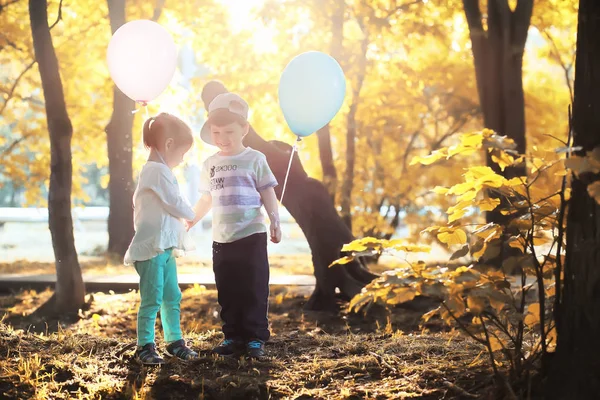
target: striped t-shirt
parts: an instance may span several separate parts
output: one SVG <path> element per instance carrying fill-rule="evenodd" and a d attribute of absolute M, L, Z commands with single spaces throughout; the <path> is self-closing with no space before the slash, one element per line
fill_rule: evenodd
<path fill-rule="evenodd" d="M 210 193 L 212 198 L 213 226 L 213 241 L 220 243 L 227 243 L 239 240 L 254 234 L 268 232 L 261 209 L 263 203 L 260 195 L 260 191 L 277 186 L 277 182 L 267 163 L 266 158 L 262 153 L 247 147 L 242 153 L 232 156 L 224 156 L 217 153 L 206 160 L 203 164 L 200 186 L 200 192 Z"/>

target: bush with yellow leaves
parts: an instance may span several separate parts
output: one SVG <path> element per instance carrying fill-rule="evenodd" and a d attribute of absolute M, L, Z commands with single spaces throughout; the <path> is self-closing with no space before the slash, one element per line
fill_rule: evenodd
<path fill-rule="evenodd" d="M 535 148 L 527 155 L 515 153 L 513 141 L 486 129 L 476 133 L 462 134 L 459 143 L 453 146 L 439 149 L 424 157 L 415 157 L 412 162 L 428 165 L 457 156 L 487 151 L 500 170 L 526 162 L 529 171 L 528 175 L 507 179 L 489 167 L 478 165 L 465 168 L 464 181 L 450 187 L 435 187 L 434 192 L 440 195 L 453 197 L 455 204 L 447 209 L 448 219 L 446 224 L 425 229 L 422 235 L 433 235 L 454 253 L 446 265 L 428 265 L 423 262 L 408 262 L 402 267 L 385 273 L 370 284 L 350 302 L 349 308 L 354 311 L 366 310 L 373 304 L 392 306 L 413 300 L 417 296 L 425 296 L 439 300 L 439 306 L 423 315 L 423 322 L 437 316 L 450 325 L 454 325 L 483 346 L 489 357 L 496 376 L 502 378 L 507 370 L 512 382 L 526 383 L 532 370 L 539 368 L 546 354 L 553 351 L 556 343 L 556 333 L 552 310 L 553 303 L 559 301 L 561 277 L 565 243 L 564 226 L 567 200 L 569 196 L 567 167 L 574 165 L 584 170 L 586 159 L 570 158 L 573 149 L 566 143 L 562 149 L 542 150 Z M 429 249 L 396 240 L 388 241 L 365 237 L 346 245 L 343 250 L 349 254 L 332 265 L 349 262 L 356 257 L 387 252 L 399 257 L 405 252 L 423 252 Z M 505 226 L 477 221 L 477 212 L 499 210 L 509 221 Z M 502 265 L 490 266 L 490 261 L 500 257 Z M 589 159 L 586 165 L 596 168 Z"/>

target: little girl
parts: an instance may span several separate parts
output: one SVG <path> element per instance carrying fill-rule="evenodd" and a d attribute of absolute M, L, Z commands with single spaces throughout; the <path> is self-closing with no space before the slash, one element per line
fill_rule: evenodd
<path fill-rule="evenodd" d="M 196 214 L 180 194 L 178 183 L 171 170 L 181 163 L 185 154 L 193 146 L 193 137 L 190 128 L 180 119 L 169 114 L 162 113 L 145 121 L 143 129 L 143 143 L 150 151 L 150 155 L 139 176 L 138 184 L 133 197 L 135 235 L 125 256 L 125 265 L 133 264 L 140 277 L 140 290 L 141 300 L 137 320 L 137 342 L 136 359 L 146 365 L 164 364 L 164 359 L 157 353 L 155 343 L 155 321 L 160 308 L 165 342 L 167 343 L 166 352 L 171 356 L 186 360 L 198 357 L 197 353 L 187 347 L 182 335 L 180 324 L 180 303 L 182 296 L 178 284 L 174 250 L 192 250 L 193 246 L 188 236 L 182 220 L 193 220 Z"/>

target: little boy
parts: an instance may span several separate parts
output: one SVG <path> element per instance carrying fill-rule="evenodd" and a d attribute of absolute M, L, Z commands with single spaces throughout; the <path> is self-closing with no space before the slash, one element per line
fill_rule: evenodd
<path fill-rule="evenodd" d="M 263 203 L 270 219 L 270 237 L 272 242 L 280 243 L 281 234 L 277 200 L 274 189 L 277 183 L 263 154 L 243 145 L 243 140 L 249 130 L 247 103 L 237 94 L 225 93 L 215 97 L 208 107 L 208 118 L 201 130 L 201 137 L 204 142 L 218 147 L 220 151 L 207 159 L 203 164 L 200 186 L 202 196 L 195 206 L 196 218 L 188 224 L 189 229 L 203 218 L 212 207 L 213 213 L 213 265 L 223 325 L 224 341 L 212 351 L 220 355 L 236 355 L 245 351 L 250 358 L 261 358 L 265 356 L 264 343 L 269 339 L 270 333 L 268 324 L 269 266 L 267 252 L 267 231 L 261 208 Z"/>

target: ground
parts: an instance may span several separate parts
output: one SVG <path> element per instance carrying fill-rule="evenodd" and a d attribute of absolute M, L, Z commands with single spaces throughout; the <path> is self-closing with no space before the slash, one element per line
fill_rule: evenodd
<path fill-rule="evenodd" d="M 273 336 L 267 347 L 271 357 L 269 361 L 252 362 L 242 359 L 220 359 L 210 354 L 210 349 L 222 339 L 215 291 L 196 286 L 183 292 L 182 315 L 184 331 L 191 344 L 201 355 L 198 360 L 189 362 L 173 360 L 161 368 L 143 368 L 132 359 L 138 294 L 134 292 L 119 294 L 94 293 L 90 308 L 82 313 L 76 322 L 60 324 L 55 334 L 50 332 L 58 326 L 41 322 L 29 313 L 51 297 L 50 290 L 40 293 L 24 291 L 0 297 L 0 313 L 5 315 L 0 327 L 0 398 L 13 399 L 81 398 L 122 399 L 144 398 L 149 399 L 265 399 L 269 398 L 310 399 L 414 398 L 425 399 L 494 398 L 491 375 L 481 348 L 435 320 L 420 328 L 420 312 L 410 307 L 396 309 L 392 312 L 378 308 L 367 316 L 343 313 L 336 315 L 304 312 L 302 308 L 309 293 L 304 289 L 274 288 L 270 300 L 270 314 Z"/>

